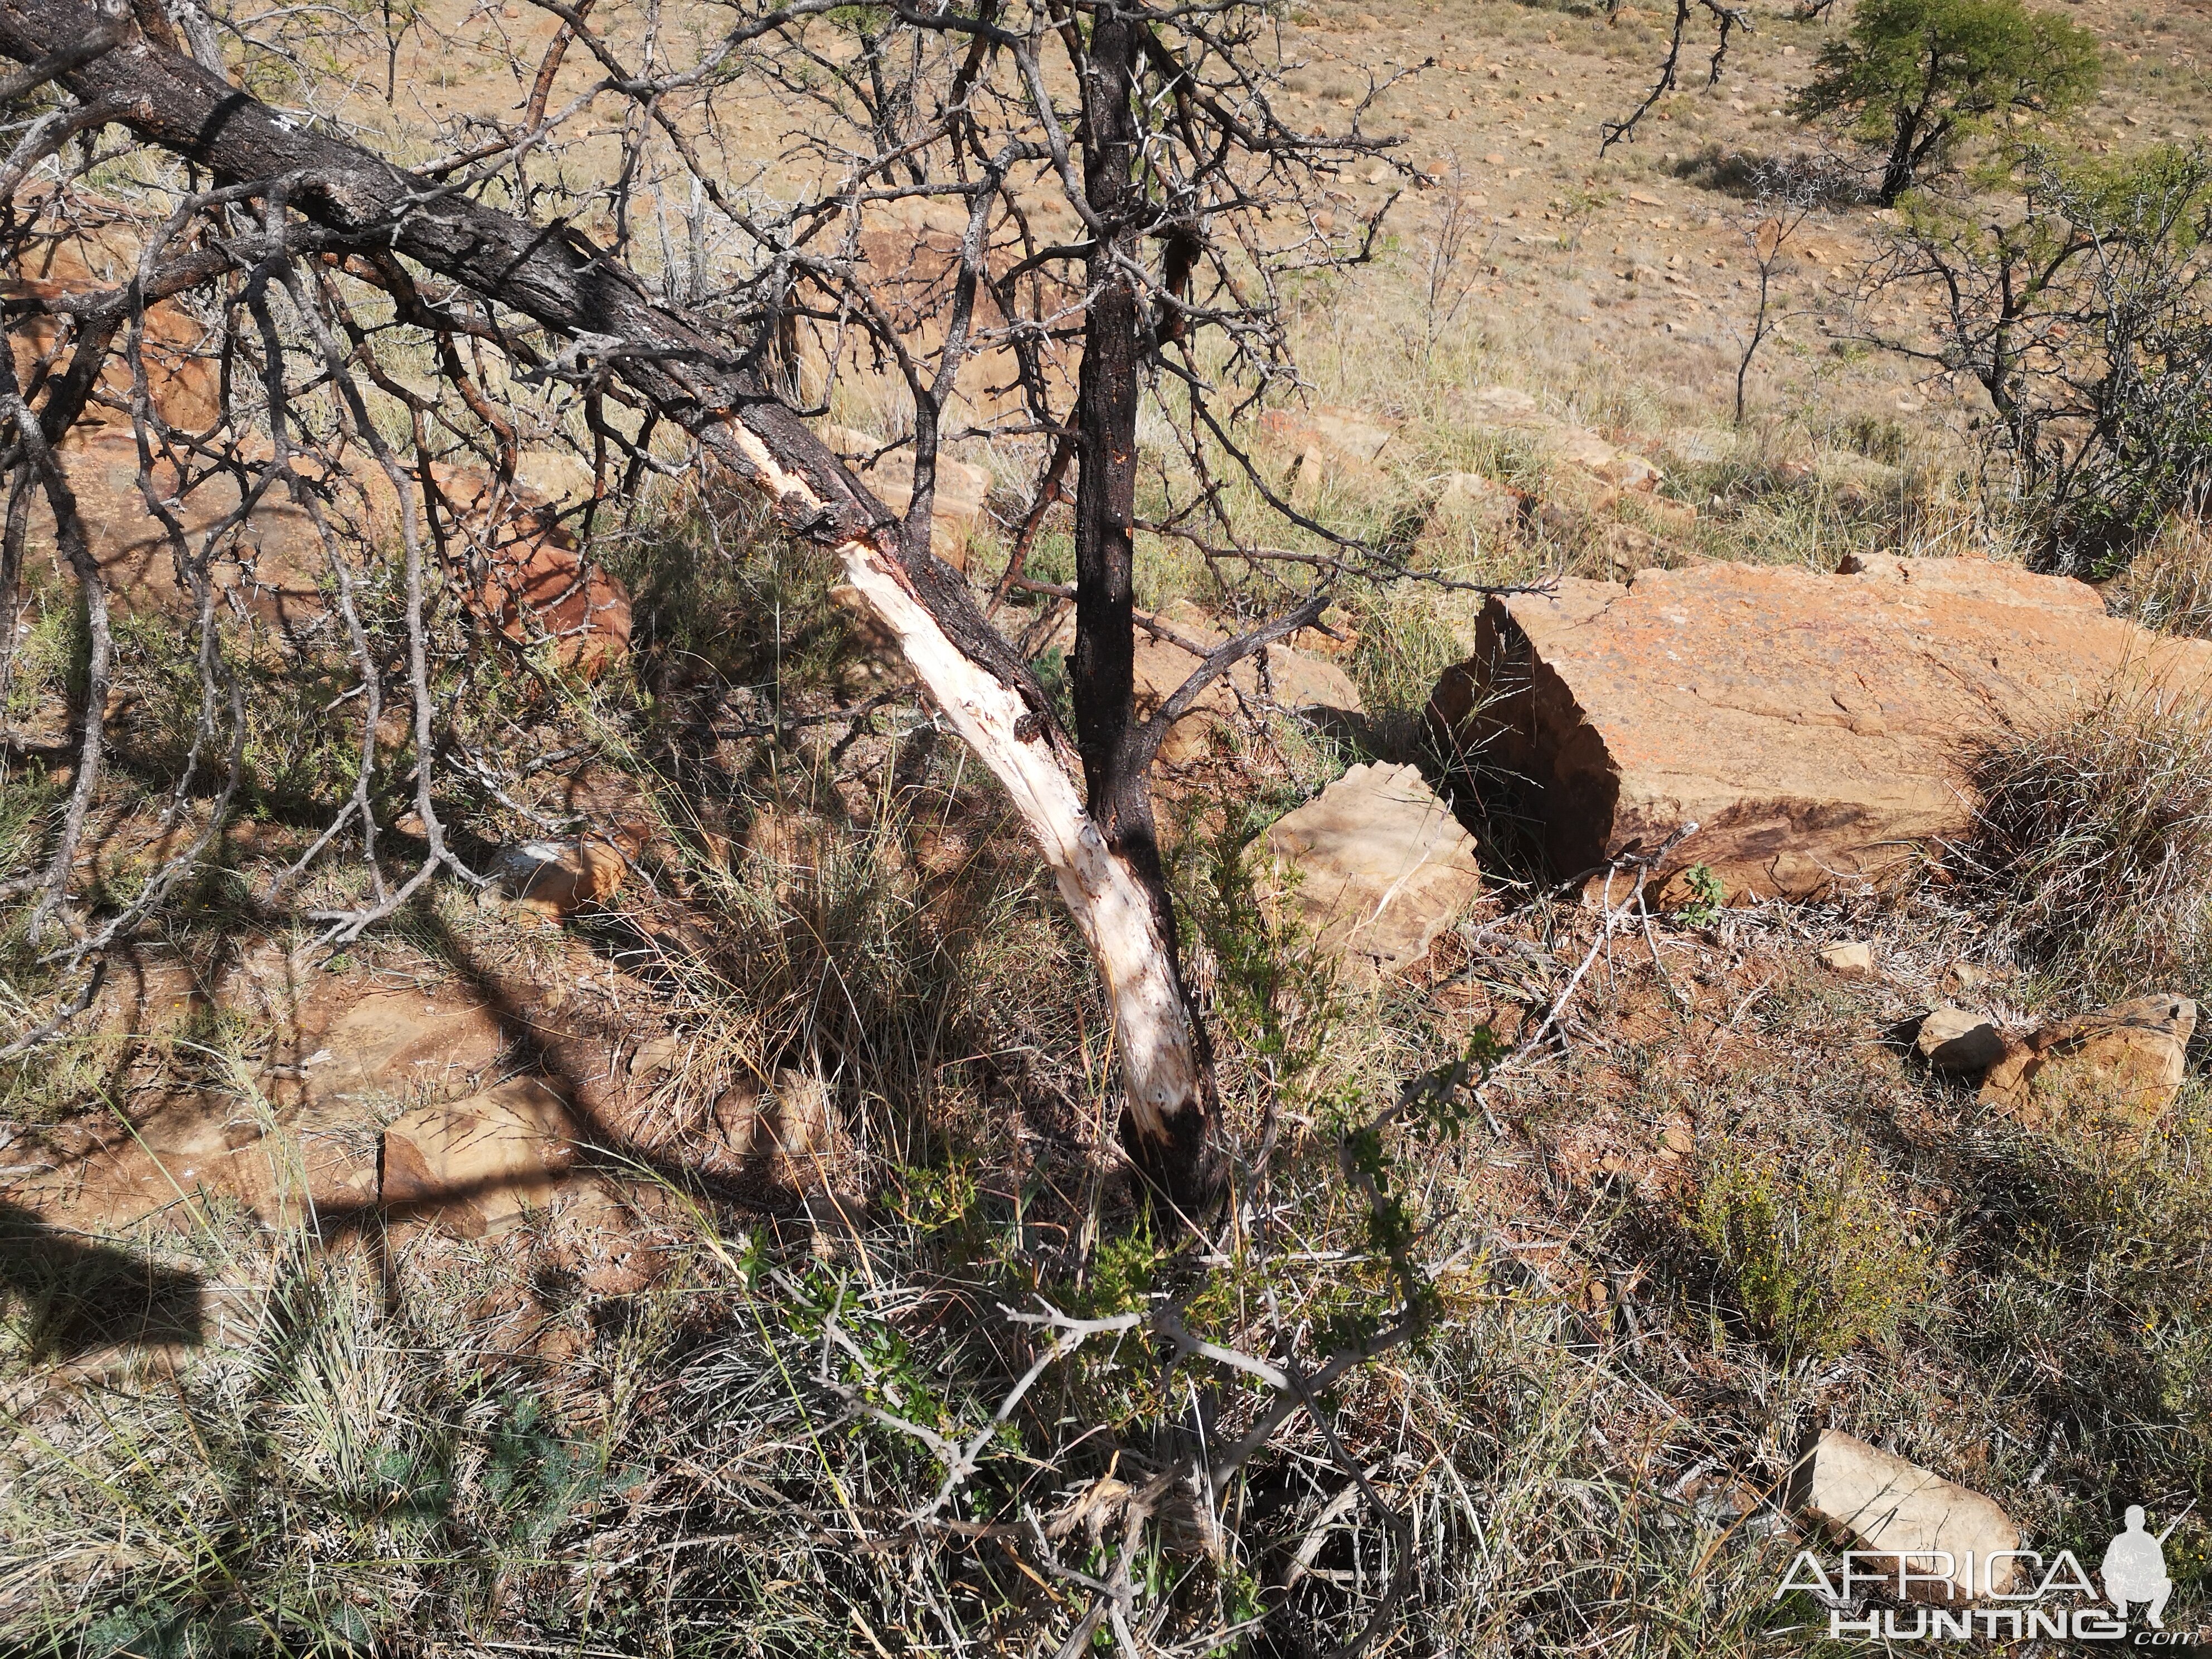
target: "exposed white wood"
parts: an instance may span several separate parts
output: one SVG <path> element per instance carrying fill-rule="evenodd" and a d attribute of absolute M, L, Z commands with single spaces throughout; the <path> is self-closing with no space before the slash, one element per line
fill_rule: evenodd
<path fill-rule="evenodd" d="M 895 560 L 867 542 L 854 539 L 836 549 L 846 578 L 895 637 L 916 678 L 945 717 L 1007 793 L 1039 847 L 1106 982 L 1129 1110 L 1141 1135 L 1166 1140 L 1168 1118 L 1182 1109 L 1198 1109 L 1201 1085 L 1194 1034 L 1170 969 L 1169 954 L 1149 897 L 1129 865 L 1109 848 L 1050 738 L 1018 736 L 1027 709 L 1018 691 L 962 653 L 918 598 Z M 731 432 L 762 485 L 780 498 L 795 493 L 811 507 L 820 503 L 804 479 L 780 466 L 758 437 L 738 425 Z"/>

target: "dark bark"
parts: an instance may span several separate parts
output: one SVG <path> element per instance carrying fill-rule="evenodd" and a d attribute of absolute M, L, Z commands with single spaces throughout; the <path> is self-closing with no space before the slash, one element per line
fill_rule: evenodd
<path fill-rule="evenodd" d="M 1017 747 L 1048 738 L 1051 705 L 1026 664 L 989 623 L 964 580 L 913 537 L 778 398 L 772 331 L 738 351 L 659 305 L 626 266 L 562 221 L 543 227 L 500 211 L 266 106 L 162 40 L 133 31 L 121 46 L 55 78 L 147 143 L 195 164 L 225 186 L 268 187 L 318 231 L 301 245 L 323 253 L 405 257 L 445 279 L 578 343 L 576 371 L 623 381 L 651 410 L 674 420 L 735 472 L 774 493 L 785 523 L 828 546 L 866 543 L 896 566 L 896 582 L 954 649 L 1030 711 L 1010 726 Z M 1079 739 L 1093 822 L 1114 866 L 1135 882 L 1164 950 L 1165 973 L 1189 1027 L 1188 1038 L 1157 1021 L 1138 1068 L 1153 1077 L 1188 1072 L 1195 1080 L 1146 1093 L 1147 1109 L 1125 1117 L 1124 1137 L 1139 1169 L 1179 1205 L 1204 1204 L 1218 1188 L 1211 1129 L 1218 1114 L 1202 1028 L 1182 982 L 1146 775 L 1152 746 L 1133 720 L 1131 586 L 1141 311 L 1133 283 L 1114 275 L 1115 253 L 1135 259 L 1140 234 L 1130 85 L 1142 42 L 1133 23 L 1108 15 L 1093 29 L 1097 70 L 1086 82 L 1088 185 L 1117 230 L 1092 261 L 1099 299 L 1090 320 L 1080 400 Z M 0 0 L 0 53 L 27 64 L 50 59 L 54 42 L 85 40 L 101 21 L 82 0 Z M 1096 902 L 1121 878 L 1086 863 L 1073 825 L 1040 824 L 1065 892 L 1090 881 L 1090 915 L 1124 914 Z M 1109 971 L 1115 957 L 1160 968 L 1141 938 L 1092 940 Z"/>
<path fill-rule="evenodd" d="M 783 514 L 792 528 L 830 543 L 860 534 L 896 550 L 896 519 L 773 393 L 767 340 L 741 356 L 658 304 L 628 268 L 563 222 L 541 227 L 481 204 L 271 109 L 178 52 L 143 35 L 55 77 L 82 101 L 112 104 L 118 121 L 141 139 L 198 165 L 224 185 L 283 179 L 285 203 L 328 234 L 334 247 L 371 252 L 386 248 L 567 337 L 591 340 L 597 362 L 745 477 L 755 473 L 727 427 L 738 422 L 827 504 L 821 511 L 786 496 Z M 1050 705 L 1027 666 L 989 624 L 961 578 L 931 555 L 899 550 L 907 580 L 963 653 L 1020 690 L 1044 719 Z M 0 53 L 27 64 L 49 58 L 52 43 L 88 38 L 101 21 L 82 0 L 17 0 L 0 5 Z"/>
<path fill-rule="evenodd" d="M 1185 1208 L 1204 1207 L 1218 1185 L 1212 1128 L 1218 1108 L 1202 1023 L 1182 981 L 1178 933 L 1162 864 L 1149 783 L 1150 760 L 1157 744 L 1136 720 L 1134 702 L 1133 540 L 1141 358 L 1149 343 L 1134 268 L 1142 251 L 1144 198 L 1134 177 L 1139 134 L 1132 94 L 1145 43 L 1141 22 L 1109 9 L 1097 13 L 1083 67 L 1083 137 L 1085 198 L 1103 234 L 1088 260 L 1086 322 L 1075 413 L 1078 479 L 1074 532 L 1077 631 L 1071 678 L 1078 740 L 1091 815 L 1114 852 L 1127 861 L 1147 892 L 1199 1048 L 1198 1097 L 1160 1115 L 1164 1135 L 1148 1134 L 1125 1121 L 1123 1135 L 1141 1172 Z"/>

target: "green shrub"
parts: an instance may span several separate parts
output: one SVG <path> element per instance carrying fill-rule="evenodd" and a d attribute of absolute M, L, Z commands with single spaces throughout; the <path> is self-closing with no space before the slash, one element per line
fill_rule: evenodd
<path fill-rule="evenodd" d="M 1884 1183 L 1883 1173 L 1862 1150 L 1795 1161 L 1787 1165 L 1731 1147 L 1704 1170 L 1690 1217 L 1692 1231 L 1718 1259 L 1750 1321 L 1789 1358 L 1832 1359 L 1863 1341 L 1887 1340 L 1924 1297 L 1931 1275 L 1932 1255 Z"/>

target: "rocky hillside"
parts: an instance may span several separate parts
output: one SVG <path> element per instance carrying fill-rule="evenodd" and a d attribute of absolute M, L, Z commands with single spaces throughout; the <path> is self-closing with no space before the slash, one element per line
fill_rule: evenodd
<path fill-rule="evenodd" d="M 51 455 L 71 483 L 83 557 L 27 483 L 6 538 L 9 646 L 0 684 L 0 1650 L 70 1655 L 286 1653 L 1777 1654 L 1934 1634 L 2033 1654 L 2158 1606 L 2171 1632 L 2212 1623 L 2212 1244 L 2200 1188 L 2212 1140 L 2197 1003 L 2212 990 L 2212 545 L 2189 510 L 2153 513 L 2088 561 L 2060 546 L 1939 283 L 1900 265 L 1918 214 L 2027 212 L 2039 179 L 2000 139 L 2047 140 L 2089 168 L 2194 139 L 2205 118 L 2196 14 L 2069 5 L 2104 53 L 2094 95 L 1982 124 L 1936 194 L 1880 208 L 1852 131 L 1801 107 L 1816 64 L 1867 10 L 1756 9 L 1716 83 L 1687 74 L 1626 143 L 1599 151 L 1667 52 L 1662 14 L 1472 0 L 1404 14 L 1306 6 L 1275 18 L 1284 119 L 1402 135 L 1296 207 L 1295 234 L 1337 251 L 1281 282 L 1283 378 L 1224 427 L 1206 499 L 1235 544 L 1160 507 L 1190 474 L 1172 386 L 1139 419 L 1131 715 L 1158 721 L 1156 843 L 1228 1175 L 1217 1206 L 1181 1212 L 1125 1156 L 1116 1004 L 1021 814 L 835 553 L 545 330 L 501 336 L 465 291 L 341 240 L 265 265 L 245 212 L 149 150 L 12 185 L 27 232 L 4 284 L 19 410 L 70 377 L 58 344 L 143 266 L 170 213 L 206 214 L 230 289 L 145 295 Z M 825 178 L 829 69 L 866 61 L 870 9 L 823 13 L 836 44 L 668 87 L 665 130 L 728 200 L 639 161 L 650 120 L 607 64 L 726 29 L 703 9 L 540 4 L 220 19 L 237 88 L 566 228 L 687 315 L 716 312 L 703 274 L 754 259 L 732 227 Z M 907 369 L 835 335 L 775 360 L 789 419 L 899 514 L 927 485 L 928 555 L 1035 684 L 1034 729 L 1079 726 L 1085 655 L 1074 485 L 988 361 L 950 398 L 945 453 L 921 471 Z M 958 270 L 962 214 L 891 189 L 837 246 L 936 352 L 953 326 L 913 295 Z M 1188 678 L 1286 605 L 1266 556 L 1320 581 L 1318 619 Z M 300 295 L 368 271 L 379 299 L 319 313 Z"/>

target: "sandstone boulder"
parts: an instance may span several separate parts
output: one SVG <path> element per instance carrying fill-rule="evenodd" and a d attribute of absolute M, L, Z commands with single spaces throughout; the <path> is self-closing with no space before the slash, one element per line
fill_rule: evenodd
<path fill-rule="evenodd" d="M 1160 749 L 1160 759 L 1170 765 L 1186 764 L 1206 752 L 1214 727 L 1237 715 L 1240 702 L 1248 708 L 1266 704 L 1303 713 L 1356 716 L 1362 711 L 1358 690 L 1348 675 L 1332 660 L 1285 641 L 1237 664 L 1173 726 Z M 1135 702 L 1139 718 L 1148 718 L 1180 688 L 1201 660 L 1190 648 L 1139 629 L 1134 655 Z M 1161 615 L 1160 623 L 1192 647 L 1209 651 L 1232 636 L 1227 626 L 1194 605 L 1178 602 Z M 1072 623 L 1062 635 L 1072 647 Z M 1309 633 L 1293 639 L 1320 638 Z"/>
<path fill-rule="evenodd" d="M 1310 408 L 1273 410 L 1261 415 L 1258 424 L 1261 435 L 1274 444 L 1301 455 L 1316 454 L 1324 463 L 1365 475 L 1373 475 L 1382 454 L 1395 435 L 1395 427 L 1378 417 L 1354 409 L 1317 404 Z"/>
<path fill-rule="evenodd" d="M 2007 1044 L 2003 1033 L 1990 1018 L 1948 1004 L 1931 1011 L 1923 1019 L 1914 1043 L 1918 1053 L 1936 1070 L 1960 1074 L 1984 1073 L 2004 1058 Z"/>
<path fill-rule="evenodd" d="M 1556 463 L 1581 472 L 1599 483 L 1615 489 L 1644 493 L 1653 492 L 1662 477 L 1662 469 L 1644 457 L 1618 447 L 1596 433 L 1544 413 L 1529 394 L 1508 387 L 1492 386 L 1466 392 L 1457 400 L 1462 416 L 1473 428 L 1525 433 L 1537 441 Z"/>
<path fill-rule="evenodd" d="M 374 1130 L 362 1136 L 313 1108 L 289 1113 L 272 1134 L 234 1098 L 187 1094 L 167 1103 L 121 1133 L 78 1155 L 27 1164 L 4 1183 L 6 1198 L 51 1224 L 96 1231 L 127 1229 L 161 1217 L 176 1231 L 190 1234 L 204 1228 L 213 1208 L 233 1205 L 271 1227 L 296 1223 L 310 1212 L 322 1218 L 374 1204 L 377 1185 Z"/>
<path fill-rule="evenodd" d="M 602 902 L 618 889 L 628 864 L 617 848 L 600 840 L 520 842 L 500 849 L 487 873 L 490 882 L 480 893 L 479 901 L 486 908 L 508 904 L 525 912 L 558 918 L 566 916 L 587 905 Z"/>
<path fill-rule="evenodd" d="M 626 652 L 631 630 L 630 598 L 618 579 L 587 562 L 549 502 L 525 487 L 501 488 L 482 474 L 441 467 L 435 473 L 449 551 L 470 568 L 478 612 L 519 645 L 550 636 L 556 663 L 592 678 Z M 224 531 L 212 575 L 216 585 L 277 629 L 296 631 L 324 616 L 333 556 L 360 569 L 398 540 L 398 504 L 386 477 L 373 466 L 362 466 L 342 478 L 309 477 L 310 487 L 333 498 L 325 513 L 336 546 L 327 545 L 309 513 L 278 488 L 266 490 L 245 520 Z M 193 599 L 179 575 L 167 527 L 147 504 L 137 438 L 127 425 L 85 423 L 73 428 L 60 448 L 95 560 L 124 608 L 189 615 Z M 192 557 L 237 513 L 240 497 L 234 477 L 217 468 L 193 477 L 185 494 L 175 468 L 156 457 L 147 475 L 152 489 L 176 516 Z M 52 545 L 52 521 L 41 501 L 35 501 L 31 527 L 39 545 Z"/>
<path fill-rule="evenodd" d="M 140 458 L 137 439 L 127 425 L 82 424 L 72 429 L 58 453 L 75 493 L 91 551 L 112 592 L 125 610 L 190 616 L 194 601 L 180 579 L 166 525 L 152 512 L 140 483 Z M 328 555 L 308 514 L 271 490 L 245 521 L 227 533 L 227 549 L 236 559 L 216 566 L 216 580 L 265 622 L 288 631 L 324 613 L 319 582 L 328 568 Z M 171 503 L 193 556 L 237 509 L 240 499 L 235 479 L 226 471 L 211 471 L 180 498 L 176 469 L 156 458 L 149 475 L 155 495 Z M 32 508 L 32 534 L 37 545 L 53 546 L 52 521 L 40 496 Z"/>
<path fill-rule="evenodd" d="M 1425 537 L 1449 538 L 1462 545 L 1468 536 L 1487 544 L 1514 535 L 1532 514 L 1533 504 L 1527 494 L 1476 472 L 1455 471 L 1431 482 L 1436 494 L 1422 532 Z"/>
<path fill-rule="evenodd" d="M 1267 832 L 1267 848 L 1287 873 L 1286 899 L 1322 953 L 1336 960 L 1348 976 L 1370 981 L 1419 962 L 1437 936 L 1482 890 L 1475 842 L 1413 766 L 1356 765 L 1315 799 L 1279 820 Z"/>
<path fill-rule="evenodd" d="M 1487 787 L 1519 795 L 1560 872 L 1584 872 L 1694 821 L 1700 830 L 1677 850 L 1674 867 L 1703 862 L 1735 895 L 1809 895 L 1843 876 L 1875 876 L 1909 858 L 1913 845 L 1960 834 L 1972 817 L 1958 764 L 1961 742 L 1976 732 L 2051 719 L 2127 675 L 2194 693 L 2212 672 L 2212 644 L 2156 636 L 2104 614 L 2084 584 L 1976 561 L 1895 560 L 1843 573 L 1715 562 L 1679 570 L 1644 570 L 1625 583 L 1561 580 L 1553 592 L 1493 597 L 1476 625 L 1474 655 L 1441 679 L 1429 709 L 1434 733 Z"/>
<path fill-rule="evenodd" d="M 159 418 L 185 432 L 205 433 L 220 413 L 220 375 L 214 354 L 203 356 L 204 330 L 173 301 L 164 301 L 145 308 L 141 351 L 147 374 L 149 400 Z M 66 280 L 0 279 L 0 295 L 14 311 L 28 312 L 10 326 L 9 336 L 19 385 L 32 386 L 42 365 L 50 372 L 59 372 L 74 344 L 59 326 L 56 303 L 71 293 L 101 285 L 88 274 L 74 274 Z M 119 342 L 98 376 L 100 395 L 127 406 L 134 395 L 133 374 Z M 88 404 L 80 423 L 129 428 L 129 416 L 107 403 L 94 401 Z"/>
<path fill-rule="evenodd" d="M 2186 1049 L 2197 1022 L 2194 1000 L 2176 995 L 2159 994 L 2137 998 L 2045 1027 L 2023 1043 L 2010 1044 L 1984 1079 L 1979 1100 L 2014 1112 L 2031 1122 L 2040 1122 L 2055 1110 L 2072 1109 L 2108 1112 L 2139 1127 L 2149 1126 L 2171 1105 L 2185 1076 Z"/>
<path fill-rule="evenodd" d="M 838 1112 L 823 1078 L 809 1069 L 779 1067 L 766 1091 L 749 1080 L 740 1080 L 719 1096 L 714 1109 L 714 1121 L 725 1148 L 737 1158 L 770 1160 L 781 1177 L 804 1185 L 819 1180 L 842 1145 Z"/>
<path fill-rule="evenodd" d="M 405 1215 L 430 1215 L 470 1237 L 501 1229 L 531 1206 L 549 1203 L 560 1178 L 576 1161 L 576 1134 L 562 1102 L 544 1082 L 519 1077 L 474 1096 L 447 1104 L 419 1107 L 390 1125 L 384 1133 L 380 1200 L 386 1207 Z"/>
<path fill-rule="evenodd" d="M 964 569 L 969 540 L 984 514 L 992 476 L 984 469 L 940 453 L 931 504 L 932 547 L 936 556 L 956 568 Z M 912 502 L 914 458 L 907 447 L 887 448 L 887 441 L 860 429 L 832 425 L 821 428 L 820 436 L 851 465 L 867 489 L 894 512 L 903 514 Z"/>
<path fill-rule="evenodd" d="M 1860 1559 L 1859 1570 L 1886 1573 L 1894 1584 L 1899 1561 L 1911 1570 L 1914 1599 L 1941 1605 L 1962 1605 L 1982 1595 L 2007 1594 L 2018 1565 L 2002 1553 L 2020 1548 L 2019 1528 L 1996 1501 L 1839 1431 L 1824 1430 L 1796 1477 L 1800 1507 L 1814 1518 L 1847 1534 L 1856 1548 L 1889 1558 L 1888 1564 Z M 1975 1565 L 1971 1582 L 1965 1566 L 1969 1552 Z"/>
<path fill-rule="evenodd" d="M 505 486 L 481 474 L 441 468 L 435 478 L 458 538 L 483 575 L 479 606 L 506 637 L 523 646 L 550 639 L 556 663 L 592 679 L 626 653 L 633 626 L 629 592 L 618 580 L 587 560 L 551 503 L 522 486 Z"/>
<path fill-rule="evenodd" d="M 1818 952 L 1818 958 L 1824 967 L 1842 977 L 1852 979 L 1872 978 L 1875 973 L 1875 960 L 1872 945 L 1864 942 L 1846 942 L 1826 947 Z"/>
<path fill-rule="evenodd" d="M 335 1012 L 316 1008 L 303 1012 L 299 1045 L 307 1050 L 284 1069 L 297 1077 L 301 1098 L 326 1105 L 388 1098 L 407 1099 L 470 1093 L 495 1070 L 510 1043 L 496 1011 L 482 1000 L 447 987 L 368 991 L 349 986 L 345 1007 Z"/>

